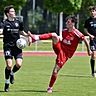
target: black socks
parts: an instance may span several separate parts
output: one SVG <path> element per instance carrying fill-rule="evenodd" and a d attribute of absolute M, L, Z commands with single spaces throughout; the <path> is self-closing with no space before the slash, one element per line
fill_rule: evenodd
<path fill-rule="evenodd" d="M 11 71 L 12 70 L 8 70 L 6 66 L 5 71 L 5 78 L 8 79 L 9 79 L 9 78 Z"/>
<path fill-rule="evenodd" d="M 94 73 L 95 61 L 96 60 L 90 59 L 91 66 L 92 74 Z"/>
<path fill-rule="evenodd" d="M 20 68 L 21 67 L 18 68 L 15 64 L 12 71 L 13 71 L 13 73 L 17 72 Z"/>

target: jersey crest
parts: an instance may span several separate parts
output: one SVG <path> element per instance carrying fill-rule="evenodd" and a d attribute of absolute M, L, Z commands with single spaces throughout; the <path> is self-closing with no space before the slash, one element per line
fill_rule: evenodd
<path fill-rule="evenodd" d="M 15 23 L 15 26 L 18 27 L 20 25 L 17 23 Z"/>

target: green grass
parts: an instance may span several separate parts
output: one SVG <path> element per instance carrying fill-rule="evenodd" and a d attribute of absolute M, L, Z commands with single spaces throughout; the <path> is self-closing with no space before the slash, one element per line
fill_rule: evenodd
<path fill-rule="evenodd" d="M 52 51 L 53 50 L 52 47 L 52 42 L 51 41 L 47 42 L 45 41 L 46 42 L 38 41 L 40 42 L 33 43 L 30 47 L 28 46 L 23 50 L 26 51 Z M 77 51 L 82 51 L 82 44 L 80 42 L 77 48 Z M 3 43 L 1 39 L 0 41 L 0 50 L 4 49 L 3 48 Z M 85 44 L 83 50 L 83 51 L 86 50 Z"/>
<path fill-rule="evenodd" d="M 48 57 L 46 56 L 42 57 L 36 56 L 33 56 L 29 57 L 24 57 L 22 69 L 21 67 L 20 71 L 15 74 L 15 83 L 14 85 L 10 85 L 10 92 L 7 93 L 3 92 L 4 82 L 4 69 L 5 65 L 4 62 L 4 58 L 2 57 L 0 57 L 0 96 L 96 96 L 96 78 L 92 78 L 90 74 L 90 64 L 88 64 L 89 62 L 89 57 L 75 57 L 75 56 L 64 65 L 66 66 L 63 67 L 59 73 L 58 77 L 53 89 L 53 93 L 51 94 L 47 94 L 46 91 L 47 88 L 49 83 L 50 78 L 55 61 L 55 57 Z"/>

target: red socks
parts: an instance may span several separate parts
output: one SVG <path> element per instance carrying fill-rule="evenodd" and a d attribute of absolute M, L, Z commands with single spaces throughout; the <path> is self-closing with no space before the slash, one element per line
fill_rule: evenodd
<path fill-rule="evenodd" d="M 40 41 L 41 40 L 45 40 L 53 38 L 52 37 L 52 33 L 46 33 L 48 34 L 43 34 L 39 36 Z"/>
<path fill-rule="evenodd" d="M 57 77 L 57 73 L 53 73 L 50 81 L 49 87 L 52 87 L 55 82 Z"/>

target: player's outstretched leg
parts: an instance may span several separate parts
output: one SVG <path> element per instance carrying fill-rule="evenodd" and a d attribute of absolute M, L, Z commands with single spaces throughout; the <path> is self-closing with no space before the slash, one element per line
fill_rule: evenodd
<path fill-rule="evenodd" d="M 56 43 L 59 41 L 59 38 L 57 34 L 55 33 L 49 33 L 38 35 L 34 35 L 30 33 L 32 32 L 28 32 L 28 34 L 32 39 L 32 43 L 34 43 L 36 41 L 41 40 L 45 40 L 52 39 L 53 42 Z"/>

